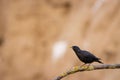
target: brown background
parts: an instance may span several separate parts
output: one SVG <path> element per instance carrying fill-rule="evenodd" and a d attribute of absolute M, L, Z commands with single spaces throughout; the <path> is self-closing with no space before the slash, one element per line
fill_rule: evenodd
<path fill-rule="evenodd" d="M 78 45 L 82 49 L 88 50 L 101 58 L 104 63 L 111 64 L 119 63 L 120 55 L 120 0 L 0 0 L 0 80 L 51 80 L 61 73 L 69 69 L 74 66 L 83 64 L 77 59 L 77 57 L 69 47 L 73 45 Z M 78 73 L 68 76 L 62 80 L 120 80 L 120 70 L 102 70 L 100 71 L 95 71 Z M 67 42 L 67 50 L 65 54 L 61 57 L 55 61 L 53 61 L 52 52 L 52 46 L 58 41 L 63 41 Z M 98 64 L 97 62 L 93 64 Z"/>

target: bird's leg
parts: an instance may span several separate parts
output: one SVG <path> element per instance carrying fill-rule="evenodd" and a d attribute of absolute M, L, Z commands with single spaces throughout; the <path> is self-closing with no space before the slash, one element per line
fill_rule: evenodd
<path fill-rule="evenodd" d="M 86 63 L 82 65 L 79 67 L 84 67 L 82 66 L 86 65 Z"/>
<path fill-rule="evenodd" d="M 90 65 L 91 64 L 88 64 L 88 68 Z"/>
<path fill-rule="evenodd" d="M 87 69 L 88 69 L 91 63 L 89 63 L 87 67 Z"/>

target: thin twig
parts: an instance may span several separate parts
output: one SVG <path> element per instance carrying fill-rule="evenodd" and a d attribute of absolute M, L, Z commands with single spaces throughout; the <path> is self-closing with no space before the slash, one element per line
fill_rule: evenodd
<path fill-rule="evenodd" d="M 88 71 L 96 70 L 105 69 L 116 69 L 120 68 L 120 64 L 100 64 L 102 65 L 97 65 L 83 66 L 82 67 L 78 66 L 74 67 L 68 71 L 61 74 L 54 79 L 55 80 L 60 80 L 65 77 L 71 74 L 73 74 L 77 72 Z"/>

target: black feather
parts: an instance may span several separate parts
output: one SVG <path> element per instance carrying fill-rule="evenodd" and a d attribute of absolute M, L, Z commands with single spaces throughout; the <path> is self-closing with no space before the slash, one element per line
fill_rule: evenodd
<path fill-rule="evenodd" d="M 77 46 L 72 46 L 73 51 L 74 51 L 79 59 L 86 64 L 89 63 L 96 62 L 98 62 L 102 64 L 104 63 L 100 61 L 102 59 L 98 58 L 91 53 L 87 51 L 83 50 L 82 50 Z"/>

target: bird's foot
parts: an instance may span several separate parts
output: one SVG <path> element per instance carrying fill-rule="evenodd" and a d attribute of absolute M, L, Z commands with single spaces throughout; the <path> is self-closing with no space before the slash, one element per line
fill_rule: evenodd
<path fill-rule="evenodd" d="M 85 65 L 83 66 L 79 66 L 84 69 L 85 69 L 89 67 L 90 66 Z"/>
<path fill-rule="evenodd" d="M 82 66 L 81 68 L 89 71 L 90 70 L 94 70 L 94 67 L 91 65 L 84 65 L 86 66 Z"/>
<path fill-rule="evenodd" d="M 88 69 L 90 65 L 91 64 L 83 64 L 81 67 L 81 68 L 86 69 Z"/>

